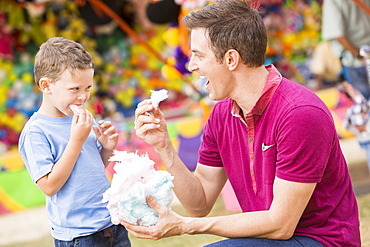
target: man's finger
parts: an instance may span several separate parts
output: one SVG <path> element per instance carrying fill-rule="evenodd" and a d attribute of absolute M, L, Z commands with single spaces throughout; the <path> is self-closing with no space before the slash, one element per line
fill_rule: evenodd
<path fill-rule="evenodd" d="M 146 198 L 146 200 L 149 206 L 154 209 L 158 214 L 160 210 L 162 206 L 162 205 L 156 201 L 152 195 L 147 195 Z"/>

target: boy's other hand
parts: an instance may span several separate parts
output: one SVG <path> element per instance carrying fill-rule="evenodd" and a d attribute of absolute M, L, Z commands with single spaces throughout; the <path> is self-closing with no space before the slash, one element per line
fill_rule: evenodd
<path fill-rule="evenodd" d="M 118 138 L 119 136 L 115 128 L 110 121 L 108 121 L 100 120 L 98 123 L 100 127 L 100 128 L 97 126 L 93 126 L 94 131 L 99 141 L 106 150 L 113 150 L 115 149 L 118 142 Z"/>

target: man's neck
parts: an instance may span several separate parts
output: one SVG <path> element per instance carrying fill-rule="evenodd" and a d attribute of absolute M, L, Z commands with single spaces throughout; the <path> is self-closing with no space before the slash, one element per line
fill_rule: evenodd
<path fill-rule="evenodd" d="M 239 78 L 237 78 L 236 86 L 234 92 L 231 98 L 238 104 L 242 111 L 244 115 L 252 110 L 252 109 L 260 97 L 265 86 L 269 73 L 264 66 L 261 66 L 257 68 L 246 68 L 239 74 Z"/>

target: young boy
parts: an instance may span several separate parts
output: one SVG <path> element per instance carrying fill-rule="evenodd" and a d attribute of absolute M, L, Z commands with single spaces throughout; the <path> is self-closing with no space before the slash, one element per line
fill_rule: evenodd
<path fill-rule="evenodd" d="M 119 137 L 110 121 L 99 121 L 99 126 L 93 126 L 93 115 L 86 109 L 82 107 L 90 97 L 90 91 L 93 85 L 94 63 L 91 56 L 80 44 L 62 37 L 54 37 L 42 44 L 35 58 L 34 71 L 34 78 L 36 83 L 43 95 L 42 103 L 38 111 L 34 113 L 26 124 L 21 134 L 19 142 L 19 151 L 32 178 L 46 196 L 46 208 L 51 227 L 51 233 L 54 238 L 55 246 L 84 246 L 88 247 L 119 246 L 131 246 L 126 229 L 120 225 L 114 226 L 111 222 L 109 212 L 105 204 L 101 202 L 103 193 L 110 187 L 110 183 L 105 174 L 105 167 L 109 164 L 108 160 L 116 146 Z"/>

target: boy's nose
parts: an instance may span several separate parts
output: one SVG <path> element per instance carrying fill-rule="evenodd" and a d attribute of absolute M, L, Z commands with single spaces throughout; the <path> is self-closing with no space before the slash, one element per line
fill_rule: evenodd
<path fill-rule="evenodd" d="M 89 95 L 85 93 L 81 94 L 78 96 L 79 101 L 80 100 L 83 100 L 84 101 L 88 99 Z"/>

